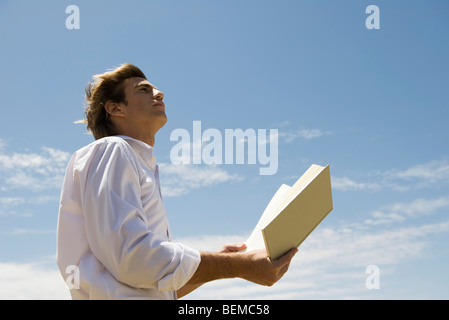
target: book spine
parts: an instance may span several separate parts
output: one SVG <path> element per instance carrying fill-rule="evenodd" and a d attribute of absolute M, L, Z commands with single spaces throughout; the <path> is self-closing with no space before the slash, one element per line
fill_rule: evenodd
<path fill-rule="evenodd" d="M 261 230 L 265 246 L 266 252 L 267 252 L 267 256 L 271 259 L 270 249 L 268 243 L 267 238 L 266 240 L 266 236 L 263 228 L 262 230 Z"/>

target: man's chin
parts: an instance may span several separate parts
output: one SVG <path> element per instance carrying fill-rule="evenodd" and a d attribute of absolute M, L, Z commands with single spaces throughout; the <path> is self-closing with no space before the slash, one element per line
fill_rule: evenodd
<path fill-rule="evenodd" d="M 157 117 L 159 121 L 158 121 L 160 128 L 164 126 L 167 122 L 167 117 L 165 113 L 165 111 L 160 111 L 155 114 L 156 117 L 157 115 Z"/>

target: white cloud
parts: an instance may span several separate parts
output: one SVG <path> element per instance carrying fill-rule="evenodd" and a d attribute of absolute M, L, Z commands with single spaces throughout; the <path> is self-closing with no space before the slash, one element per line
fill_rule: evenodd
<path fill-rule="evenodd" d="M 385 173 L 389 177 L 408 180 L 413 179 L 417 179 L 424 180 L 430 182 L 436 182 L 442 180 L 449 180 L 449 164 L 444 161 L 430 161 L 429 163 L 417 165 L 404 170 L 392 170 Z"/>
<path fill-rule="evenodd" d="M 39 190 L 59 188 L 62 183 L 65 171 L 70 155 L 69 153 L 51 148 L 43 147 L 41 153 L 11 153 L 13 154 L 4 153 L 0 155 L 0 170 L 1 174 L 0 182 L 3 191 L 10 189 L 23 188 L 36 191 Z"/>
<path fill-rule="evenodd" d="M 36 234 L 56 234 L 56 230 L 55 229 L 47 230 L 27 229 L 19 228 L 15 228 L 10 231 L 4 232 L 3 231 L 2 235 L 17 235 Z"/>
<path fill-rule="evenodd" d="M 381 188 L 379 184 L 375 183 L 364 183 L 356 182 L 346 177 L 341 178 L 339 177 L 332 177 L 331 182 L 332 180 L 332 188 L 337 190 L 346 191 L 370 190 L 378 190 Z"/>
<path fill-rule="evenodd" d="M 290 125 L 291 123 L 291 121 L 289 120 L 282 120 L 284 121 L 279 121 L 272 124 L 270 127 L 277 128 L 286 127 Z"/>
<path fill-rule="evenodd" d="M 54 266 L 48 267 L 48 261 L 44 261 L 44 263 L 40 262 L 30 263 L 0 263 L 0 287 L 0 299 L 17 300 L 48 300 L 53 299 L 57 300 L 66 299 L 70 299 L 69 291 L 54 261 Z"/>
<path fill-rule="evenodd" d="M 37 206 L 49 203 L 55 203 L 55 204 L 59 202 L 59 194 L 52 195 L 48 195 L 42 194 L 41 195 L 30 197 L 20 197 L 16 196 L 8 197 L 0 197 L 0 216 L 5 216 L 7 215 L 12 216 L 31 217 L 34 215 L 32 213 Z"/>
<path fill-rule="evenodd" d="M 303 128 L 295 131 L 291 131 L 285 132 L 283 131 L 279 133 L 279 137 L 282 137 L 286 143 L 290 143 L 297 139 L 302 139 L 307 141 L 308 140 L 331 134 L 331 132 L 327 132 L 317 129 L 307 129 Z"/>
<path fill-rule="evenodd" d="M 162 189 L 162 193 L 164 197 L 178 196 L 181 195 L 186 194 L 192 189 L 196 189 L 205 186 L 209 186 L 230 181 L 239 181 L 243 179 L 235 174 L 230 174 L 224 170 L 214 166 L 181 165 L 176 165 L 165 163 L 159 164 L 160 170 Z"/>
<path fill-rule="evenodd" d="M 417 218 L 423 216 L 427 216 L 436 212 L 441 209 L 445 209 L 449 208 L 449 196 L 432 199 L 423 199 L 425 198 L 416 199 L 409 203 L 404 203 L 400 202 L 384 206 L 373 212 L 372 217 L 366 220 L 365 223 L 374 225 L 378 225 L 396 222 L 402 222 L 409 218 Z"/>
<path fill-rule="evenodd" d="M 21 204 L 25 202 L 25 199 L 20 197 L 0 197 L 0 205 L 6 207 L 17 206 L 15 205 Z"/>
<path fill-rule="evenodd" d="M 407 219 L 403 216 L 399 214 L 395 213 L 386 213 L 382 211 L 374 211 L 372 214 L 372 218 L 366 219 L 365 222 L 366 224 L 377 225 L 386 224 L 394 222 L 402 222 L 406 220 Z"/>
<path fill-rule="evenodd" d="M 449 207 L 449 197 L 442 197 L 434 199 L 422 199 L 424 198 L 414 200 L 410 203 L 397 203 L 386 207 L 388 210 L 399 214 L 403 214 L 411 217 L 415 217 L 423 215 L 427 215 L 441 208 Z"/>
<path fill-rule="evenodd" d="M 367 182 L 358 182 L 346 177 L 332 177 L 332 187 L 337 190 L 344 191 L 358 191 L 362 190 L 369 191 L 378 191 L 384 189 L 389 189 L 402 192 L 418 188 L 428 188 L 438 186 L 449 183 L 449 164 L 445 161 L 431 161 L 425 164 L 419 164 L 403 170 L 390 170 L 374 173 L 367 173 L 367 176 L 370 176 L 371 181 Z"/>

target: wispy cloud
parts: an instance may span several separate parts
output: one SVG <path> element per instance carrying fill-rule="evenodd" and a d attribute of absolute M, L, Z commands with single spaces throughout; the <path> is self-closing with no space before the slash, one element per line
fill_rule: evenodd
<path fill-rule="evenodd" d="M 236 174 L 231 174 L 226 171 L 215 166 L 178 165 L 176 165 L 165 163 L 160 163 L 160 169 L 162 189 L 162 193 L 164 197 L 169 197 L 187 194 L 192 189 L 197 189 L 204 186 L 209 186 L 230 181 L 241 181 L 243 178 Z"/>
<path fill-rule="evenodd" d="M 335 190 L 346 191 L 377 191 L 387 189 L 398 191 L 407 191 L 413 189 L 440 186 L 449 182 L 449 163 L 446 161 L 438 161 L 434 160 L 424 164 L 420 164 L 401 170 L 396 169 L 379 172 L 370 172 L 365 175 L 369 177 L 369 181 L 356 181 L 347 177 L 340 177 L 336 176 L 332 177 L 332 185 Z"/>
<path fill-rule="evenodd" d="M 429 162 L 425 164 L 421 164 L 413 166 L 404 170 L 390 170 L 384 173 L 383 174 L 387 180 L 393 180 L 414 181 L 418 182 L 422 186 L 428 186 L 426 185 L 442 181 L 449 181 L 449 162 L 441 160 L 439 161 L 435 160 Z"/>
<path fill-rule="evenodd" d="M 367 224 L 378 225 L 391 223 L 394 222 L 402 222 L 410 218 L 416 218 L 433 214 L 441 209 L 449 209 L 449 196 L 432 199 L 426 199 L 424 198 L 416 199 L 408 203 L 400 202 L 384 206 L 373 212 L 371 217 L 364 222 Z"/>
<path fill-rule="evenodd" d="M 43 194 L 36 196 L 29 197 L 25 196 L 0 197 L 0 216 L 13 216 L 28 217 L 32 217 L 34 210 L 37 206 L 42 205 L 49 203 L 58 203 L 59 199 L 59 192 L 55 190 L 55 195 L 47 195 Z"/>
<path fill-rule="evenodd" d="M 15 228 L 10 231 L 7 231 L 0 234 L 3 235 L 19 235 L 38 234 L 56 234 L 56 230 L 54 229 L 48 230 L 28 229 L 19 228 Z"/>
<path fill-rule="evenodd" d="M 59 150 L 53 148 L 43 147 L 36 152 L 11 152 L 5 143 L 0 156 L 0 216 L 32 217 L 36 211 L 36 206 L 47 204 L 52 202 L 57 203 L 59 199 L 59 194 L 68 161 L 70 156 L 67 152 Z"/>
<path fill-rule="evenodd" d="M 0 206 L 8 207 L 15 206 L 19 204 L 21 204 L 25 202 L 25 199 L 22 197 L 0 197 Z"/>
<path fill-rule="evenodd" d="M 348 191 L 369 190 L 378 190 L 382 187 L 377 183 L 366 183 L 356 182 L 346 177 L 332 177 L 332 187 L 335 189 L 343 191 Z"/>
<path fill-rule="evenodd" d="M 27 203 L 28 204 L 42 204 L 50 202 L 58 201 L 60 197 L 53 195 L 39 195 L 41 196 L 25 197 L 16 197 L 18 196 L 10 197 L 0 197 L 0 206 L 8 207 L 9 206 L 15 206 L 21 204 Z"/>
<path fill-rule="evenodd" d="M 0 153 L 0 172 L 2 173 L 0 179 L 0 185 L 3 191 L 10 189 L 22 188 L 35 191 L 47 189 L 58 188 L 61 186 L 66 166 L 70 157 L 69 153 L 51 148 L 43 147 L 40 153 L 18 153 L 16 152 L 8 154 L 7 152 Z"/>
<path fill-rule="evenodd" d="M 21 300 L 45 300 L 54 299 L 58 300 L 65 299 L 70 299 L 69 291 L 65 283 L 56 266 L 55 260 L 53 257 L 49 262 L 46 258 L 43 261 L 31 263 L 8 263 L 0 262 L 0 284 L 0 299 Z"/>
<path fill-rule="evenodd" d="M 285 143 L 290 143 L 298 139 L 301 139 L 306 141 L 323 136 L 324 135 L 328 135 L 332 134 L 331 132 L 318 129 L 311 129 L 301 128 L 301 129 L 285 131 L 280 131 L 278 136 L 284 139 Z"/>

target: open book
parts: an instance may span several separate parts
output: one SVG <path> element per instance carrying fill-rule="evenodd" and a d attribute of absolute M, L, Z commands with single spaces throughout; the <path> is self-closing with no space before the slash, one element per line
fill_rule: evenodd
<path fill-rule="evenodd" d="M 278 189 L 267 206 L 255 228 L 245 243 L 247 246 L 247 251 L 264 248 L 267 250 L 268 256 L 272 259 L 276 259 L 291 249 L 300 245 L 333 208 L 329 165 L 324 167 L 313 164 L 296 182 L 292 187 L 284 184 Z"/>

